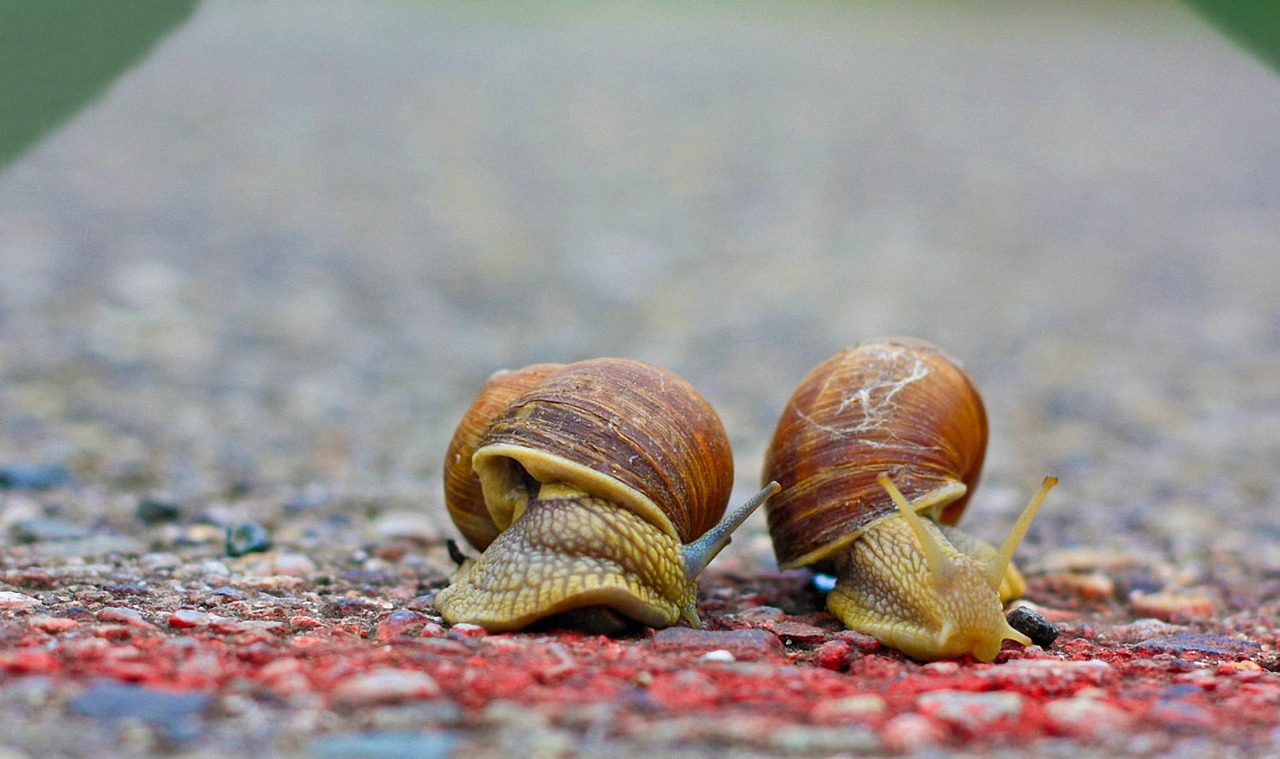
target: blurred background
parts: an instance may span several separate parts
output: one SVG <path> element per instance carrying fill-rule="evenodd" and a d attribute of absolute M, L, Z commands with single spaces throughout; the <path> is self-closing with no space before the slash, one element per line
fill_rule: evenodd
<path fill-rule="evenodd" d="M 736 449 L 739 499 L 755 488 L 764 446 L 788 394 L 812 366 L 840 348 L 886 334 L 935 340 L 968 367 L 985 394 L 993 434 L 984 483 L 967 518 L 976 533 L 998 539 L 1044 473 L 1062 477 L 1023 552 L 1088 545 L 1157 553 L 1208 573 L 1216 556 L 1246 550 L 1256 569 L 1280 572 L 1280 304 L 1280 77 L 1181 4 L 1151 1 L 1118 3 L 638 2 L 517 4 L 331 2 L 204 2 L 90 105 L 0 173 L 0 461 L 64 465 L 84 487 L 66 509 L 125 514 L 147 492 L 285 522 L 282 503 L 355 500 L 442 517 L 439 464 L 454 424 L 492 370 L 614 354 L 649 360 L 686 376 L 718 406 Z M 760 519 L 753 519 L 737 560 L 772 562 Z"/>

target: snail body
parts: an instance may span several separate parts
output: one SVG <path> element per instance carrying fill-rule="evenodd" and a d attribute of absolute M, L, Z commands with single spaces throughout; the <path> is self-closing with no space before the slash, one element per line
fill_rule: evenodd
<path fill-rule="evenodd" d="M 727 543 L 732 532 L 772 491 L 771 487 L 724 518 L 734 474 L 728 439 L 715 411 L 689 383 L 674 374 L 642 362 L 625 359 L 594 359 L 565 365 L 541 364 L 493 375 L 461 421 L 447 451 L 444 470 L 446 507 L 461 533 L 482 556 L 463 564 L 435 602 L 446 621 L 475 623 L 491 630 L 519 629 L 546 617 L 568 613 L 587 628 L 610 630 L 634 622 L 661 628 L 683 619 L 697 627 L 696 576 Z"/>
<path fill-rule="evenodd" d="M 985 410 L 977 388 L 962 367 L 935 346 L 918 340 L 896 339 L 847 348 L 821 363 L 802 381 L 782 412 L 765 460 L 764 479 L 781 482 L 782 492 L 767 505 L 769 527 L 780 568 L 808 566 L 838 578 L 827 599 L 828 608 L 849 627 L 872 635 L 914 658 L 928 660 L 970 655 L 981 661 L 993 661 L 1005 638 L 1029 645 L 1030 640 L 1007 624 L 1001 604 L 1025 592 L 1025 581 L 1010 560 L 1054 480 L 1048 477 L 998 549 L 955 527 L 979 478 L 989 434 Z"/>

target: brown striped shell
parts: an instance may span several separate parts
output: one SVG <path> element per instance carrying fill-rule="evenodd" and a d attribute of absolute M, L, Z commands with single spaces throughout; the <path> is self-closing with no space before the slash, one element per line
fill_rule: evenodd
<path fill-rule="evenodd" d="M 492 374 L 475 400 L 458 425 L 446 451 L 444 466 L 445 503 L 451 518 L 465 539 L 478 550 L 482 550 L 498 536 L 500 530 L 484 507 L 481 484 L 472 467 L 472 457 L 481 444 L 483 436 L 491 422 L 522 392 L 562 365 L 549 363 L 531 365 L 519 370 L 502 370 Z"/>
<path fill-rule="evenodd" d="M 769 527 L 779 565 L 785 569 L 813 563 L 818 570 L 829 569 L 828 558 L 855 539 L 873 522 L 895 509 L 889 496 L 875 478 L 885 472 L 915 506 L 943 524 L 956 524 L 980 475 L 988 436 L 986 415 L 980 395 L 966 371 L 937 347 L 919 340 L 895 339 L 845 349 L 820 364 L 803 380 L 785 407 L 766 455 L 763 481 L 777 480 L 783 488 L 767 505 Z M 968 489 L 960 498 L 925 497 L 957 481 Z"/>
<path fill-rule="evenodd" d="M 631 359 L 601 358 L 564 365 L 542 364 L 493 375 L 458 427 L 445 458 L 445 501 L 454 522 L 471 545 L 482 550 L 520 515 L 542 482 L 564 482 L 631 510 L 686 544 L 714 527 L 725 511 L 732 485 L 733 465 L 727 434 L 713 408 L 687 381 L 665 370 Z"/>

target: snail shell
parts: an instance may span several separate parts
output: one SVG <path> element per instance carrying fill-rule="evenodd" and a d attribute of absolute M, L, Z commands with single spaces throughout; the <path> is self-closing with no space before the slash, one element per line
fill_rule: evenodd
<path fill-rule="evenodd" d="M 867 632 L 919 659 L 947 658 L 968 653 L 990 662 L 1005 638 L 1029 643 L 1005 622 L 999 603 L 1023 593 L 1025 582 L 1009 560 L 1051 483 L 1042 488 L 999 550 L 954 528 L 980 475 L 988 436 L 987 414 L 975 385 L 964 369 L 935 346 L 919 340 L 895 339 L 847 348 L 821 363 L 801 383 L 783 410 L 765 460 L 764 479 L 778 481 L 784 489 L 767 505 L 769 528 L 780 567 L 808 566 L 837 575 L 837 586 L 828 597 L 828 607 L 850 627 Z"/>
<path fill-rule="evenodd" d="M 475 549 L 484 550 L 511 521 L 510 513 L 503 515 L 501 525 L 489 511 L 484 500 L 481 481 L 472 468 L 472 456 L 481 445 L 489 424 L 520 394 L 563 365 L 543 363 L 512 371 L 504 370 L 493 373 L 458 425 L 446 451 L 443 473 L 447 511 L 462 535 Z"/>
<path fill-rule="evenodd" d="M 832 555 L 860 535 L 867 525 L 894 511 L 894 503 L 875 478 L 886 471 L 908 500 L 929 511 L 929 517 L 944 524 L 956 524 L 980 475 L 989 429 L 982 401 L 969 375 L 935 347 L 919 341 L 900 340 L 867 344 L 840 352 L 820 364 L 800 383 L 781 415 L 765 461 L 766 476 L 785 485 L 768 507 L 770 530 L 779 564 L 785 568 L 814 564 L 819 571 L 830 571 Z M 927 494 L 954 492 L 945 486 L 963 484 L 966 492 L 948 502 L 918 500 Z"/>
<path fill-rule="evenodd" d="M 768 494 L 748 503 L 722 522 L 732 485 L 733 465 L 728 439 L 716 412 L 690 384 L 672 373 L 639 361 L 606 357 L 566 365 L 540 364 L 494 375 L 463 418 L 445 455 L 445 506 L 465 539 L 484 554 L 475 562 L 463 566 L 435 602 L 448 622 L 470 621 L 492 630 L 519 628 L 544 617 L 585 608 L 593 610 L 589 626 L 612 627 L 623 618 L 654 626 L 672 625 L 681 617 L 697 625 L 695 576 L 728 541 L 729 534 Z"/>

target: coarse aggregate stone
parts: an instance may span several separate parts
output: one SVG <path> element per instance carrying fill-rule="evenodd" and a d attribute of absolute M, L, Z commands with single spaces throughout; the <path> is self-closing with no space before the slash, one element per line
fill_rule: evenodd
<path fill-rule="evenodd" d="M 1280 301 L 1280 78 L 1176 4 L 800 3 L 413 4 L 211 1 L 83 113 L 0 175 L 0 723 L 0 757 L 662 756 L 1270 756 L 1280 736 L 1280 529 Z M 776 569 L 762 514 L 752 517 L 700 582 L 702 630 L 635 631 L 613 638 L 557 629 L 498 634 L 441 620 L 431 602 L 453 569 L 439 467 L 453 424 L 496 368 L 614 354 L 649 360 L 683 374 L 717 406 L 735 448 L 735 502 L 751 494 L 780 405 L 809 368 L 842 346 L 895 333 L 928 338 L 962 360 L 982 389 L 993 430 L 983 481 L 965 518 L 973 533 L 998 541 L 1044 473 L 1061 477 L 1019 553 L 1033 608 L 1061 631 L 1051 648 L 1009 646 L 996 663 L 914 663 L 862 634 L 838 629 L 809 573 Z M 252 523 L 256 539 L 228 547 L 228 534 Z"/>

